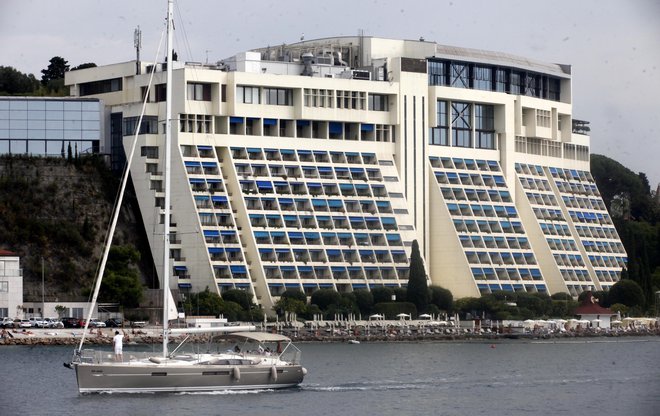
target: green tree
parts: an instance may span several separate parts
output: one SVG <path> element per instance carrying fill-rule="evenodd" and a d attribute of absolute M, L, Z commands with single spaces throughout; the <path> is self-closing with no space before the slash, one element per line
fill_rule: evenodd
<path fill-rule="evenodd" d="M 84 63 L 79 65 L 78 65 L 70 69 L 70 71 L 78 70 L 82 69 L 98 67 L 97 66 L 95 63 Z"/>
<path fill-rule="evenodd" d="M 304 292 L 298 289 L 287 289 L 281 294 L 281 298 L 288 298 L 292 299 L 297 300 L 305 304 L 307 303 L 307 297 Z"/>
<path fill-rule="evenodd" d="M 406 287 L 393 287 L 392 289 L 396 298 L 396 302 L 406 302 L 408 297 L 408 291 Z"/>
<path fill-rule="evenodd" d="M 288 312 L 293 312 L 297 314 L 303 314 L 306 309 L 306 304 L 297 298 L 293 297 L 287 297 L 281 296 L 279 300 L 275 304 L 275 310 L 277 314 L 281 316 Z"/>
<path fill-rule="evenodd" d="M 466 297 L 457 299 L 454 303 L 454 309 L 460 312 L 464 316 L 469 313 L 473 316 L 479 316 L 483 310 L 482 302 L 481 302 L 480 298 L 470 297 Z"/>
<path fill-rule="evenodd" d="M 184 304 L 184 309 L 188 315 L 199 316 L 218 316 L 222 313 L 223 307 L 223 301 L 217 293 L 210 291 L 208 286 L 204 291 L 188 295 Z M 240 308 L 240 304 L 236 306 Z"/>
<path fill-rule="evenodd" d="M 624 201 L 626 206 L 626 212 L 622 213 L 623 218 L 630 218 L 638 220 L 652 220 L 654 216 L 653 209 L 653 205 L 647 184 L 644 182 L 647 176 L 639 174 L 633 172 L 616 161 L 601 155 L 591 154 L 591 172 L 607 207 L 612 210 L 614 200 Z M 617 210 L 614 210 L 613 216 L 617 216 L 615 214 Z"/>
<path fill-rule="evenodd" d="M 55 310 L 58 316 L 58 318 L 60 318 L 64 317 L 64 315 L 67 309 L 65 306 L 61 305 L 56 305 L 55 308 Z"/>
<path fill-rule="evenodd" d="M 252 295 L 248 292 L 244 290 L 238 289 L 231 289 L 222 293 L 223 300 L 228 301 L 234 302 L 241 306 L 244 310 L 249 311 L 251 306 L 253 305 L 252 300 Z"/>
<path fill-rule="evenodd" d="M 451 292 L 447 289 L 443 288 L 439 286 L 429 286 L 430 296 L 430 301 L 433 305 L 437 306 L 439 310 L 451 313 L 453 306 L 453 296 Z"/>
<path fill-rule="evenodd" d="M 101 285 L 100 298 L 106 302 L 116 302 L 121 304 L 122 306 L 131 308 L 138 307 L 143 295 L 143 286 L 140 280 L 137 265 L 140 259 L 140 254 L 134 247 L 127 245 L 122 246 L 115 246 L 110 249 L 104 278 Z"/>
<path fill-rule="evenodd" d="M 628 279 L 621 280 L 612 286 L 609 292 L 609 297 L 611 304 L 622 304 L 631 307 L 642 307 L 645 301 L 644 294 L 641 287 L 635 281 Z"/>
<path fill-rule="evenodd" d="M 327 310 L 330 305 L 334 304 L 336 305 L 340 303 L 341 299 L 341 295 L 336 291 L 332 289 L 320 289 L 313 292 L 311 298 L 311 303 L 316 305 L 323 311 Z"/>
<path fill-rule="evenodd" d="M 50 82 L 54 80 L 63 79 L 65 74 L 69 69 L 68 61 L 58 55 L 50 59 L 49 64 L 47 68 L 42 70 L 42 76 L 41 81 L 42 85 L 47 86 Z"/>
<path fill-rule="evenodd" d="M 242 320 L 245 321 L 251 321 L 252 319 L 246 315 L 246 311 L 237 303 L 232 301 L 224 301 L 224 300 L 220 302 L 219 312 L 213 316 L 218 316 L 222 315 L 226 319 L 231 322 Z"/>
<path fill-rule="evenodd" d="M 332 303 L 326 308 L 326 315 L 328 318 L 332 318 L 334 314 L 345 316 L 351 313 L 357 313 L 358 309 L 356 305 L 356 299 L 353 293 L 348 292 L 340 294 L 339 300 Z"/>
<path fill-rule="evenodd" d="M 361 314 L 365 316 L 369 315 L 371 313 L 374 303 L 374 296 L 369 290 L 365 289 L 358 289 L 353 291 L 355 298 L 355 302 L 357 307 Z"/>
<path fill-rule="evenodd" d="M 383 286 L 378 286 L 371 289 L 374 304 L 386 302 L 391 302 L 394 292 L 392 288 Z"/>
<path fill-rule="evenodd" d="M 409 271 L 409 278 L 407 288 L 407 300 L 415 305 L 419 314 L 425 311 L 429 302 L 429 293 L 426 274 L 418 243 L 417 240 L 413 240 Z"/>
<path fill-rule="evenodd" d="M 569 293 L 565 292 L 558 292 L 552 295 L 551 294 L 551 299 L 554 300 L 561 301 L 565 301 L 572 300 L 572 296 Z"/>
<path fill-rule="evenodd" d="M 28 75 L 21 72 L 10 66 L 0 66 L 0 95 L 24 95 L 31 94 L 39 88 L 39 81 L 31 74 Z"/>

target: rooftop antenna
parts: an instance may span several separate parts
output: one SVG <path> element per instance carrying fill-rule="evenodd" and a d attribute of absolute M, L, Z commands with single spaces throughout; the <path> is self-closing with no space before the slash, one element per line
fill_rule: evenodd
<path fill-rule="evenodd" d="M 209 49 L 205 50 L 206 57 L 206 61 L 205 63 L 207 66 L 209 62 L 208 57 L 208 53 L 212 50 L 207 50 Z"/>
<path fill-rule="evenodd" d="M 138 26 L 134 31 L 134 46 L 136 49 L 136 74 L 140 75 L 141 71 L 140 54 L 140 50 L 142 46 L 142 36 L 140 27 Z"/>

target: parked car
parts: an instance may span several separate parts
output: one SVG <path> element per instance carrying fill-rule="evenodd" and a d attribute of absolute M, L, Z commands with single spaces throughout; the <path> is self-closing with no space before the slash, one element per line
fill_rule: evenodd
<path fill-rule="evenodd" d="M 142 328 L 146 326 L 147 324 L 147 322 L 145 321 L 134 321 L 132 322 L 131 323 L 131 327 L 136 328 Z"/>
<path fill-rule="evenodd" d="M 98 318 L 91 318 L 89 323 L 88 327 L 93 328 L 105 328 L 106 326 L 105 322 L 98 320 Z"/>
<path fill-rule="evenodd" d="M 46 324 L 45 328 L 64 328 L 64 326 L 62 322 L 57 318 L 45 318 L 44 320 L 45 326 Z"/>
<path fill-rule="evenodd" d="M 81 324 L 81 323 L 80 319 L 72 317 L 66 317 L 61 320 L 64 326 L 64 328 L 80 328 Z"/>
<path fill-rule="evenodd" d="M 120 318 L 112 318 L 105 321 L 106 326 L 109 327 L 115 328 L 124 326 L 123 320 Z"/>
<path fill-rule="evenodd" d="M 13 319 L 8 317 L 4 317 L 2 320 L 1 324 L 0 322 L 0 327 L 5 328 L 13 328 L 14 326 L 14 321 Z"/>
<path fill-rule="evenodd" d="M 19 321 L 15 322 L 15 327 L 18 328 L 32 328 L 33 324 L 29 319 L 22 319 Z"/>
<path fill-rule="evenodd" d="M 46 321 L 45 318 L 37 317 L 33 318 L 30 318 L 31 323 L 32 321 L 32 326 L 35 328 L 48 328 L 50 323 Z"/>

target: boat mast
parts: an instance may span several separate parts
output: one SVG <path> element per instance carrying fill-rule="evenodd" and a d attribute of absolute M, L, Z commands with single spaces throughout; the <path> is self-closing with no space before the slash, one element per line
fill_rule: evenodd
<path fill-rule="evenodd" d="M 162 281 L 163 297 L 163 358 L 168 356 L 168 323 L 169 297 L 169 279 L 170 269 L 169 265 L 170 255 L 170 171 L 171 159 L 170 161 L 172 131 L 171 133 L 172 111 L 172 71 L 173 67 L 172 52 L 173 35 L 172 31 L 173 27 L 173 0 L 168 0 L 167 31 L 166 94 L 165 146 L 164 163 L 164 221 L 163 244 L 163 277 Z"/>

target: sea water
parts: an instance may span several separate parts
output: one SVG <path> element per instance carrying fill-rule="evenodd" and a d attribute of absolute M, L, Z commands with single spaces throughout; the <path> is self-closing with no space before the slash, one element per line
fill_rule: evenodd
<path fill-rule="evenodd" d="M 652 416 L 660 414 L 660 342 L 657 337 L 611 338 L 545 341 L 468 342 L 376 343 L 317 343 L 299 344 L 308 374 L 301 387 L 279 391 L 263 391 L 163 394 L 108 394 L 78 395 L 74 372 L 61 365 L 71 358 L 72 347 L 38 346 L 0 346 L 0 415 L 108 415 L 112 416 L 143 415 L 301 415 L 531 415 L 560 414 Z M 144 349 L 144 346 L 126 346 L 125 355 L 132 349 Z"/>

